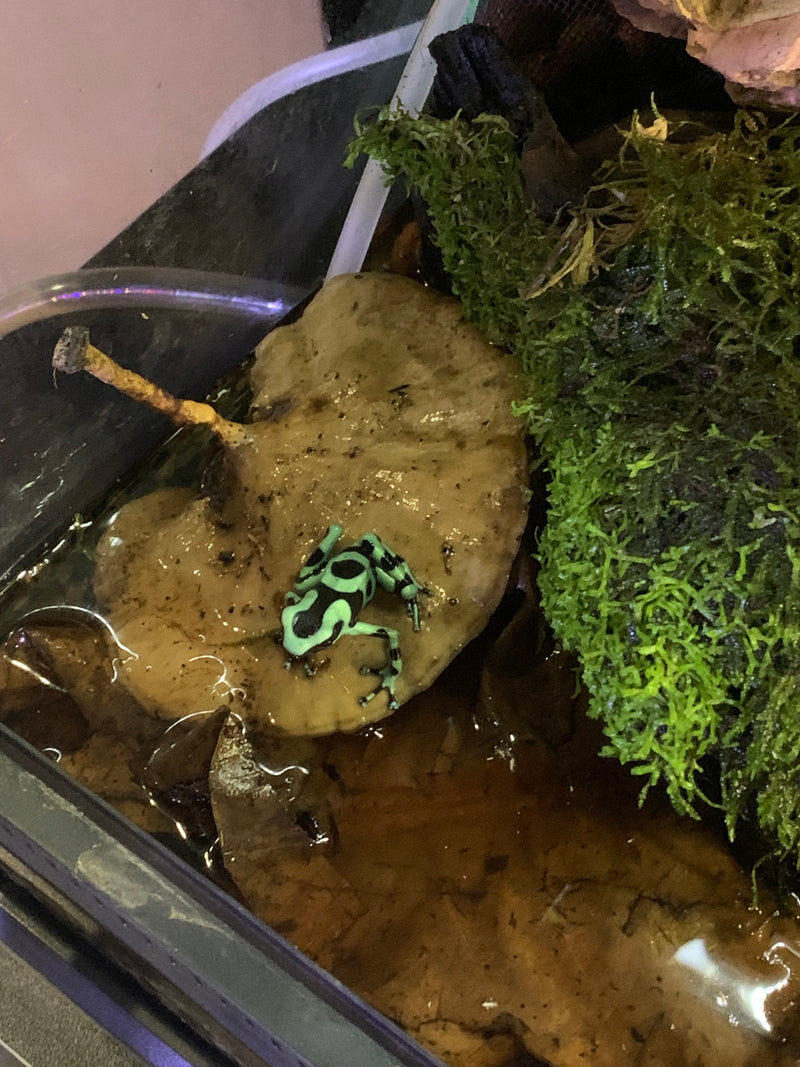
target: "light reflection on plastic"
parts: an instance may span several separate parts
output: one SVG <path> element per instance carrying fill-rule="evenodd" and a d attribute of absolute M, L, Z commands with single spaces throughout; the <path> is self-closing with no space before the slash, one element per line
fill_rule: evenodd
<path fill-rule="evenodd" d="M 712 993 L 714 1004 L 726 1013 L 732 1025 L 739 1025 L 764 1034 L 771 1034 L 773 1029 L 766 1012 L 766 1003 L 771 996 L 785 987 L 790 978 L 790 969 L 777 955 L 775 950 L 782 947 L 798 955 L 788 946 L 781 942 L 773 946 L 765 955 L 768 962 L 783 972 L 774 982 L 759 982 L 747 977 L 730 965 L 714 959 L 709 952 L 703 939 L 697 938 L 683 944 L 674 954 L 673 960 L 690 971 L 701 980 L 706 991 Z"/>
<path fill-rule="evenodd" d="M 88 303 L 88 299 L 117 303 L 121 306 L 131 303 L 145 302 L 148 306 L 186 307 L 201 311 L 205 305 L 215 310 L 220 304 L 223 310 L 242 309 L 254 314 L 283 315 L 290 309 L 288 302 L 281 299 L 268 299 L 254 294 L 240 293 L 220 293 L 212 288 L 208 291 L 163 285 L 130 284 L 116 287 L 90 287 L 66 290 L 54 293 L 48 300 L 52 305 Z"/>

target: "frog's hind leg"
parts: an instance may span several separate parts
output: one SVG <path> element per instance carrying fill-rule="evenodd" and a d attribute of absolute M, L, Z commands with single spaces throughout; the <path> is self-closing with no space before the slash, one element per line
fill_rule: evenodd
<path fill-rule="evenodd" d="M 378 582 L 387 592 L 399 594 L 405 602 L 409 613 L 412 617 L 413 629 L 418 632 L 420 628 L 417 595 L 430 592 L 417 581 L 404 558 L 390 549 L 375 533 L 365 534 L 358 549 L 369 556 L 373 564 Z"/>
<path fill-rule="evenodd" d="M 355 634 L 380 637 L 386 640 L 388 653 L 386 665 L 381 668 L 361 667 L 360 674 L 376 674 L 380 679 L 379 684 L 369 693 L 359 699 L 360 704 L 365 705 L 381 692 L 385 690 L 388 696 L 388 707 L 392 710 L 397 709 L 399 705 L 395 697 L 394 690 L 396 680 L 402 669 L 402 659 L 398 634 L 396 630 L 386 627 L 370 624 L 359 620 L 348 630 L 348 634 Z"/>

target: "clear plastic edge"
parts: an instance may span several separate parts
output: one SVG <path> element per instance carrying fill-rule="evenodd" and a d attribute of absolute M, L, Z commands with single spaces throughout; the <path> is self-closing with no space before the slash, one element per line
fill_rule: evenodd
<path fill-rule="evenodd" d="M 158 991 L 166 1006 L 207 1032 L 212 1019 L 214 1040 L 236 1061 L 248 1066 L 261 1062 L 279 1067 L 440 1067 L 439 1061 L 223 892 L 80 785 L 65 776 L 25 742 L 0 725 L 0 844 L 24 866 L 45 880 L 145 966 L 166 977 L 173 994 L 162 985 Z"/>

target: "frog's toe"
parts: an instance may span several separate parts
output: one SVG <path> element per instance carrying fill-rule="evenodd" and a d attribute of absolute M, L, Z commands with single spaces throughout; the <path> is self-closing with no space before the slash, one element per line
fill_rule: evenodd
<path fill-rule="evenodd" d="M 394 694 L 394 684 L 395 676 L 389 673 L 384 669 L 364 667 L 360 668 L 360 674 L 373 674 L 381 677 L 381 682 L 371 691 L 365 695 L 359 698 L 359 702 L 363 707 L 367 704 L 375 697 L 381 693 L 386 692 L 388 699 L 388 706 L 390 710 L 396 710 L 399 706 Z"/>
<path fill-rule="evenodd" d="M 393 711 L 399 709 L 399 703 L 387 688 L 383 686 L 378 686 L 374 690 L 358 699 L 358 703 L 362 706 L 366 706 L 372 699 L 380 693 L 386 691 L 388 698 L 387 707 Z"/>

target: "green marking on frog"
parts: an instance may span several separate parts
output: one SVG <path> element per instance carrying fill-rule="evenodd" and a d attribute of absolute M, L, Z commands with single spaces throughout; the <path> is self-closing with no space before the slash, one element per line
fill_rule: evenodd
<path fill-rule="evenodd" d="M 340 525 L 331 525 L 321 542 L 304 563 L 294 587 L 286 596 L 282 616 L 283 646 L 292 659 L 302 658 L 319 649 L 332 644 L 343 634 L 374 636 L 386 639 L 388 652 L 386 665 L 381 668 L 362 667 L 360 672 L 376 674 L 380 680 L 375 689 L 358 700 L 363 706 L 386 689 L 390 709 L 399 707 L 394 692 L 396 681 L 403 668 L 398 632 L 393 629 L 360 621 L 359 616 L 364 606 L 372 600 L 378 585 L 391 593 L 397 593 L 406 603 L 415 631 L 420 631 L 417 595 L 430 592 L 415 579 L 406 561 L 394 552 L 373 533 L 364 534 L 359 542 L 334 554 L 335 547 L 342 533 Z"/>

